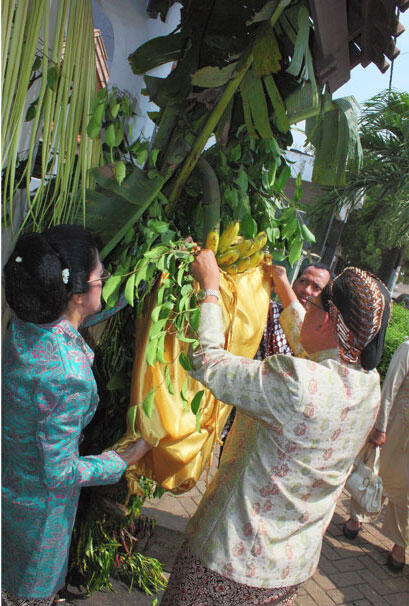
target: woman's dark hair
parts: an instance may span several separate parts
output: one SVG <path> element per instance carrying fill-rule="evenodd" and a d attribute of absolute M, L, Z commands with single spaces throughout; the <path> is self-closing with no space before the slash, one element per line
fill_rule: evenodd
<path fill-rule="evenodd" d="M 4 269 L 6 301 L 19 318 L 25 321 L 36 323 L 49 323 L 58 319 L 67 307 L 70 297 L 74 294 L 87 292 L 89 288 L 88 282 L 91 271 L 95 268 L 97 261 L 97 246 L 91 234 L 82 227 L 73 225 L 59 225 L 41 233 L 30 233 L 20 237 Z"/>

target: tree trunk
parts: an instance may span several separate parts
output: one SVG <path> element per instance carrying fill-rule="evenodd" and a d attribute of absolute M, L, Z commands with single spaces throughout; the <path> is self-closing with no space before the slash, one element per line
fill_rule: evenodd
<path fill-rule="evenodd" d="M 341 239 L 342 233 L 345 226 L 345 221 L 342 221 L 334 216 L 328 230 L 325 243 L 321 255 L 321 262 L 329 267 L 332 267 L 335 257 L 336 250 Z"/>
<path fill-rule="evenodd" d="M 395 270 L 395 268 L 399 266 L 401 262 L 401 258 L 403 254 L 403 248 L 396 247 L 392 249 L 383 251 L 381 265 L 378 271 L 378 275 L 383 282 L 388 285 L 393 277 Z"/>

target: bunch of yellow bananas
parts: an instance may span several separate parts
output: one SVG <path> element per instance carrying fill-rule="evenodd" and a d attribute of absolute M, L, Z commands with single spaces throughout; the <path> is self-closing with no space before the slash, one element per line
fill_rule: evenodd
<path fill-rule="evenodd" d="M 214 252 L 219 266 L 228 273 L 233 275 L 255 267 L 264 261 L 265 254 L 263 250 L 267 242 L 267 235 L 265 231 L 259 232 L 254 238 L 246 239 L 238 235 L 240 228 L 240 223 L 237 221 L 229 224 L 221 234 L 220 239 L 216 230 L 209 231 L 206 241 L 206 247 Z"/>

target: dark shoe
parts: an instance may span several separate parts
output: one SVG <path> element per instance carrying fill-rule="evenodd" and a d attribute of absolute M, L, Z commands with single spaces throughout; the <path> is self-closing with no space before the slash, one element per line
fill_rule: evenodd
<path fill-rule="evenodd" d="M 388 568 L 393 572 L 398 572 L 402 571 L 406 563 L 397 561 L 392 555 L 392 553 L 389 553 L 388 556 L 387 561 L 386 563 Z"/>
<path fill-rule="evenodd" d="M 353 530 L 349 528 L 348 529 L 347 523 L 345 523 L 342 528 L 344 536 L 349 539 L 352 540 L 356 538 L 360 531 L 360 528 Z"/>

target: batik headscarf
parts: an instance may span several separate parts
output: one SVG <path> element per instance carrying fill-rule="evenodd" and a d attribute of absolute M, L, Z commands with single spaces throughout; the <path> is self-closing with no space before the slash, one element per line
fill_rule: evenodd
<path fill-rule="evenodd" d="M 346 267 L 343 272 L 325 287 L 321 295 L 322 301 L 336 327 L 341 358 L 350 363 L 356 363 L 360 360 L 362 367 L 366 370 L 371 370 L 379 364 L 383 351 L 385 335 L 390 313 L 390 305 L 391 295 L 385 285 L 375 276 L 356 267 Z"/>

